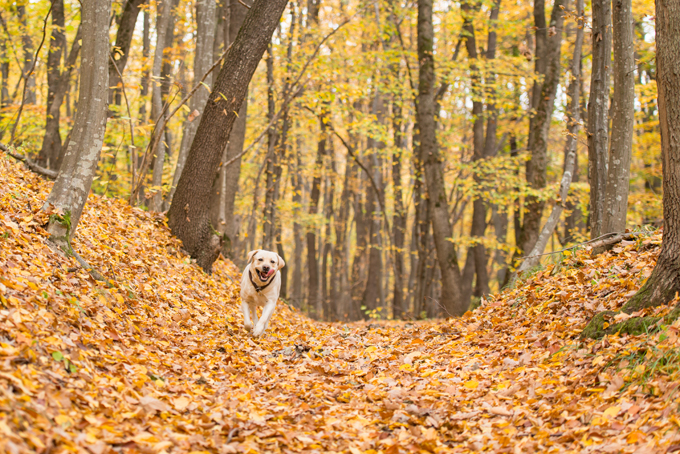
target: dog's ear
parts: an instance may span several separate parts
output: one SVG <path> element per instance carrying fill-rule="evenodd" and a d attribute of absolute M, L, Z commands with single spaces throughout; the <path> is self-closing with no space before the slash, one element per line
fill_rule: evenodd
<path fill-rule="evenodd" d="M 285 267 L 285 262 L 283 258 L 277 254 L 278 260 L 278 268 L 279 270 Z"/>
<path fill-rule="evenodd" d="M 248 258 L 247 263 L 248 264 L 250 264 L 252 262 L 253 258 L 259 250 L 254 250 L 249 252 L 247 258 Z"/>

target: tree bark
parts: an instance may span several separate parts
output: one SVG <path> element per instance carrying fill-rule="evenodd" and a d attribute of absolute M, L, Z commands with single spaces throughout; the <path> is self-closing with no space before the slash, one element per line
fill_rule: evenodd
<path fill-rule="evenodd" d="M 663 205 L 664 227 L 661 249 L 656 265 L 648 279 L 642 287 L 623 307 L 621 311 L 630 314 L 645 308 L 658 306 L 670 302 L 680 290 L 680 80 L 677 69 L 680 65 L 680 0 L 656 0 L 656 58 L 659 118 L 661 141 L 663 181 Z M 617 314 L 611 311 L 598 313 L 583 331 L 582 337 L 601 337 L 604 333 L 623 331 L 635 334 L 647 332 L 652 324 L 657 322 L 659 318 L 653 317 L 650 324 L 648 317 L 630 319 L 622 323 L 604 327 L 605 319 Z M 671 313 L 667 323 L 672 323 L 672 319 L 678 317 L 677 306 Z"/>
<path fill-rule="evenodd" d="M 59 128 L 61 102 L 56 104 L 57 93 L 61 88 L 62 80 L 60 68 L 63 52 L 66 46 L 66 38 L 64 32 L 65 21 L 63 0 L 55 0 L 52 5 L 52 29 L 47 64 L 47 75 L 48 93 L 46 107 L 47 111 L 45 129 L 42 146 L 36 162 L 41 166 L 54 170 L 58 170 L 55 157 L 59 155 L 62 145 Z"/>
<path fill-rule="evenodd" d="M 317 246 L 316 225 L 310 225 L 307 229 L 306 235 L 307 249 L 308 289 L 308 293 L 307 304 L 310 312 L 310 316 L 320 319 L 322 315 L 321 299 L 319 294 L 320 288 L 318 255 L 316 254 Z M 312 216 L 317 215 L 320 198 L 321 173 L 323 169 L 324 159 L 326 152 L 327 133 L 326 114 L 324 111 L 319 117 L 320 129 L 320 135 L 317 146 L 317 153 L 308 208 L 308 214 Z"/>
<path fill-rule="evenodd" d="M 240 244 L 238 234 L 239 222 L 234 214 L 236 193 L 238 192 L 241 166 L 241 157 L 228 167 L 220 167 L 219 175 L 211 196 L 211 204 L 213 212 L 213 222 L 216 227 L 216 231 L 224 238 L 222 252 L 225 256 L 237 261 L 243 259 L 237 255 L 236 245 Z M 234 0 L 224 3 L 225 13 L 225 22 L 221 26 L 218 22 L 217 29 L 222 29 L 223 43 L 222 48 L 226 49 L 236 38 L 246 16 L 248 9 L 239 2 Z M 231 160 L 242 152 L 244 144 L 247 121 L 248 100 L 246 95 L 242 104 L 229 136 L 229 140 L 224 151 L 224 162 Z"/>
<path fill-rule="evenodd" d="M 526 165 L 526 181 L 533 189 L 540 190 L 546 186 L 548 158 L 547 153 L 548 137 L 557 89 L 560 80 L 561 66 L 560 62 L 564 17 L 562 8 L 564 0 L 556 0 L 552 10 L 549 28 L 536 31 L 536 56 L 538 60 L 545 60 L 536 64 L 539 74 L 544 75 L 543 83 L 536 82 L 533 93 L 532 102 L 535 106 L 535 113 L 530 124 L 528 147 L 530 154 L 530 158 Z M 541 228 L 541 219 L 545 202 L 534 196 L 529 196 L 526 201 L 524 209 L 519 248 L 521 252 L 529 251 L 534 247 Z M 545 26 L 544 9 L 544 3 L 541 8 L 535 9 L 535 27 Z M 545 42 L 544 54 L 539 54 L 540 42 Z M 535 6 L 545 1 L 537 0 Z"/>
<path fill-rule="evenodd" d="M 612 127 L 610 151 L 608 160 L 607 177 L 604 206 L 605 218 L 603 222 L 603 233 L 620 232 L 624 231 L 626 226 L 633 133 L 634 129 L 635 69 L 632 0 L 614 0 L 613 17 L 614 89 L 612 101 Z"/>
<path fill-rule="evenodd" d="M 24 55 L 23 68 L 21 69 L 25 77 L 29 72 L 33 64 L 34 50 L 32 39 L 28 29 L 26 14 L 26 6 L 20 3 L 17 7 L 18 18 L 21 25 L 22 31 L 21 37 Z M 25 102 L 26 105 L 36 104 L 36 87 L 35 74 L 31 74 L 26 82 L 27 89 L 26 93 Z"/>
<path fill-rule="evenodd" d="M 433 232 L 442 279 L 442 304 L 451 316 L 462 315 L 467 309 L 467 304 L 462 300 L 460 292 L 460 271 L 454 246 L 451 240 L 453 232 L 449 217 L 448 201 L 444 184 L 442 161 L 438 148 L 435 125 L 434 74 L 434 66 L 433 47 L 434 33 L 432 19 L 432 0 L 418 0 L 418 50 L 419 74 L 418 99 L 416 113 L 420 145 L 419 156 L 423 166 L 428 195 L 428 201 L 431 211 Z"/>
<path fill-rule="evenodd" d="M 589 164 L 588 169 L 588 176 L 590 187 L 590 223 L 591 238 L 596 238 L 603 234 L 604 219 L 605 215 L 604 208 L 607 174 L 608 158 L 608 125 L 611 60 L 612 25 L 611 20 L 611 0 L 594 0 L 592 4 L 593 18 L 591 39 L 592 43 L 592 66 L 587 127 Z"/>
<path fill-rule="evenodd" d="M 347 254 L 347 234 L 350 205 L 350 201 L 353 196 L 351 186 L 356 177 L 355 171 L 357 166 L 352 163 L 348 153 L 343 184 L 338 211 L 333 218 L 335 234 L 335 242 L 333 248 L 332 270 L 331 277 L 332 282 L 330 296 L 334 309 L 333 315 L 336 320 L 348 320 L 351 306 L 351 298 L 348 298 L 348 270 L 349 266 Z"/>
<path fill-rule="evenodd" d="M 109 61 L 109 81 L 110 85 L 109 100 L 110 104 L 120 105 L 122 101 L 122 91 L 120 88 L 123 82 L 117 72 L 123 73 L 127 63 L 135 27 L 141 7 L 148 0 L 127 0 L 124 7 L 118 23 L 118 28 L 112 56 L 115 62 L 115 67 L 113 62 Z"/>
<path fill-rule="evenodd" d="M 89 38 L 83 40 L 81 66 L 80 70 L 81 80 L 76 118 L 62 167 L 45 205 L 46 210 L 51 204 L 63 215 L 51 217 L 47 228 L 52 240 L 68 251 L 70 240 L 76 229 L 89 193 L 96 170 L 103 142 L 107 116 L 107 106 L 109 46 L 108 25 L 110 10 L 110 0 L 94 0 L 83 3 L 81 12 L 83 35 Z"/>
<path fill-rule="evenodd" d="M 247 93 L 247 86 L 266 48 L 286 6 L 288 0 L 256 0 L 251 7 L 216 80 L 202 117 L 168 214 L 170 229 L 183 241 L 184 247 L 204 270 L 210 271 L 213 263 L 219 254 L 221 238 L 214 234 L 210 219 L 210 194 L 215 174 L 239 110 Z"/>
<path fill-rule="evenodd" d="M 406 148 L 404 143 L 402 99 L 400 95 L 393 102 L 393 134 L 395 151 L 392 155 L 392 179 L 394 199 L 393 233 L 394 241 L 395 273 L 393 291 L 393 318 L 398 319 L 407 315 L 409 309 L 404 294 L 404 251 L 407 216 L 407 211 L 404 203 L 402 189 L 402 164 L 403 154 Z M 395 71 L 395 76 L 399 79 L 399 73 Z"/>
<path fill-rule="evenodd" d="M 558 199 L 533 248 L 517 270 L 517 275 L 536 266 L 540 263 L 540 257 L 544 250 L 558 223 L 566 201 L 573 174 L 577 144 L 577 138 L 580 121 L 579 115 L 580 105 L 580 83 L 581 53 L 584 36 L 584 27 L 581 23 L 577 28 L 577 33 L 574 48 L 571 70 L 572 76 L 569 87 L 570 100 L 568 118 L 568 132 L 565 146 L 566 156 L 563 174 L 560 185 Z M 583 0 L 577 0 L 577 17 L 584 17 Z"/>
<path fill-rule="evenodd" d="M 215 26 L 216 4 L 215 0 L 198 0 L 196 4 L 196 24 L 197 28 L 196 47 L 194 57 L 194 80 L 198 81 L 213 65 L 213 49 L 215 38 Z M 198 119 L 203 111 L 210 92 L 206 87 L 200 87 L 189 102 L 189 109 L 190 113 L 184 124 L 181 143 L 171 188 L 166 200 L 167 206 L 171 202 L 186 161 L 189 149 L 193 140 L 199 123 Z M 212 86 L 213 75 L 209 74 L 204 82 L 208 87 Z"/>
<path fill-rule="evenodd" d="M 278 132 L 276 124 L 272 124 L 267 131 L 268 147 L 268 156 L 265 173 L 266 173 L 265 200 L 263 214 L 263 226 L 262 249 L 271 250 L 274 243 L 274 239 L 276 223 L 275 219 L 276 215 L 276 186 L 278 186 L 278 181 L 276 181 L 276 168 L 280 168 L 279 157 L 277 151 Z M 272 121 L 276 114 L 276 102 L 274 96 L 274 60 L 272 44 L 270 43 L 268 47 L 266 62 L 267 74 L 267 119 L 268 123 Z"/>
<path fill-rule="evenodd" d="M 161 115 L 163 105 L 162 94 L 162 84 L 161 75 L 164 51 L 167 44 L 166 35 L 167 35 L 172 15 L 173 0 L 164 0 L 157 6 L 161 9 L 157 12 L 156 42 L 152 70 L 152 78 L 154 82 L 152 88 L 152 107 L 151 111 L 152 119 L 157 125 L 161 125 L 165 119 Z M 165 144 L 161 143 L 156 149 L 153 158 L 153 169 L 152 180 L 153 194 L 151 198 L 150 209 L 154 211 L 162 211 L 162 192 L 161 188 L 162 182 L 163 165 L 165 160 L 166 152 Z M 156 130 L 153 135 L 164 134 L 164 131 Z"/>
<path fill-rule="evenodd" d="M 303 187 L 301 173 L 301 161 L 300 150 L 296 147 L 295 154 L 295 162 L 294 171 L 289 171 L 292 180 L 293 188 L 293 194 L 292 198 L 294 219 L 293 224 L 294 250 L 294 264 L 292 284 L 292 302 L 295 307 L 301 308 L 303 301 L 302 274 L 304 258 L 303 257 L 304 244 L 302 236 L 302 227 L 298 221 L 302 206 L 302 193 Z"/>

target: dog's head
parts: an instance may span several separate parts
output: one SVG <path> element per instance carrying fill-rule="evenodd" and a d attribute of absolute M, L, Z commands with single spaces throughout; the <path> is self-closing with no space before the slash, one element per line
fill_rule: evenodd
<path fill-rule="evenodd" d="M 248 253 L 248 262 L 251 270 L 257 279 L 263 282 L 267 281 L 279 270 L 285 266 L 285 262 L 277 253 L 263 250 L 255 250 Z"/>

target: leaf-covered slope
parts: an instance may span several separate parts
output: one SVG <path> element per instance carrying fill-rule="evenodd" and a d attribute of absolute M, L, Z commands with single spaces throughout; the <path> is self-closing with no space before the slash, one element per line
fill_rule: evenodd
<path fill-rule="evenodd" d="M 663 452 L 678 445 L 677 325 L 653 336 L 617 337 L 580 344 L 578 334 L 595 311 L 618 308 L 649 274 L 658 250 L 659 237 L 647 238 L 591 260 L 585 253 L 569 259 L 559 271 L 549 268 L 460 319 L 411 323 L 377 322 L 345 325 L 313 322 L 280 303 L 265 339 L 253 340 L 243 331 L 238 308 L 239 272 L 229 263 L 218 261 L 209 277 L 184 256 L 162 220 L 120 201 L 92 196 L 73 242 L 75 250 L 112 281 L 112 288 L 95 281 L 75 261 L 49 249 L 41 224 L 46 220 L 39 211 L 50 185 L 0 157 L 0 452 L 262 452 L 491 452 Z"/>

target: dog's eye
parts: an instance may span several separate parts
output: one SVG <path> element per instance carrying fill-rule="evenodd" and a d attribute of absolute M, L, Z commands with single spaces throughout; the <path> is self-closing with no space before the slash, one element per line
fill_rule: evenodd
<path fill-rule="evenodd" d="M 274 260 L 270 261 L 271 264 L 272 262 L 272 264 L 276 262 L 272 261 Z"/>
<path fill-rule="evenodd" d="M 257 260 L 262 261 L 264 260 L 261 258 Z"/>

